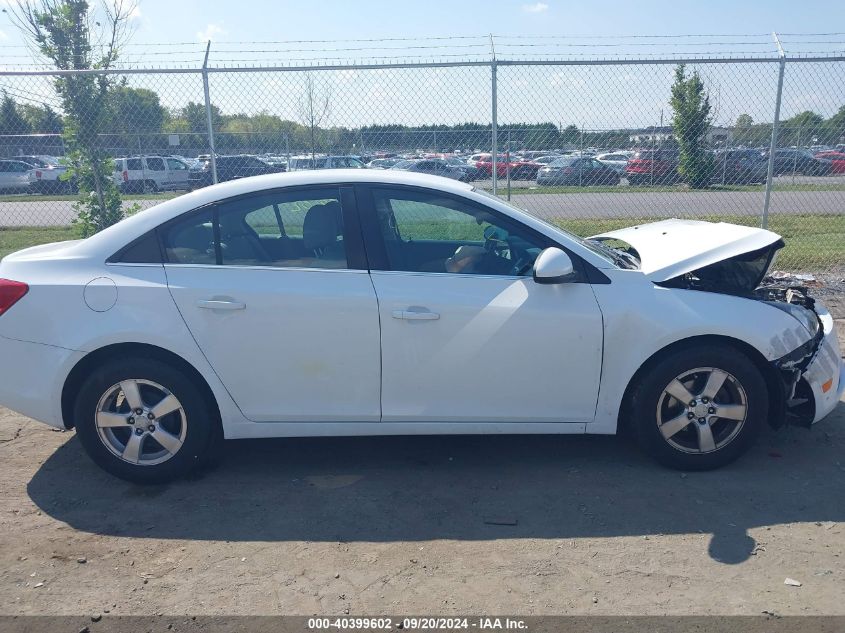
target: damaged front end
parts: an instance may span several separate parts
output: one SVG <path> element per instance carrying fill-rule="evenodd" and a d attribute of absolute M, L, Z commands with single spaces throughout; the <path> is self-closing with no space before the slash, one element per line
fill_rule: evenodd
<path fill-rule="evenodd" d="M 812 297 L 807 283 L 811 278 L 780 273 L 768 276 L 777 252 L 785 245 L 780 236 L 765 230 L 720 223 L 716 224 L 692 221 L 669 220 L 608 233 L 591 238 L 608 246 L 613 242 L 624 242 L 623 246 L 616 249 L 641 262 L 641 269 L 656 285 L 739 296 L 765 303 L 794 317 L 812 336 L 805 341 L 787 332 L 777 344 L 785 353 L 771 363 L 768 381 L 773 405 L 770 411 L 770 424 L 775 427 L 788 423 L 809 426 L 825 415 L 838 399 L 837 392 L 842 392 L 841 362 L 832 319 L 827 310 Z M 696 246 L 679 249 L 679 244 Z M 678 249 L 685 253 L 679 258 Z"/>

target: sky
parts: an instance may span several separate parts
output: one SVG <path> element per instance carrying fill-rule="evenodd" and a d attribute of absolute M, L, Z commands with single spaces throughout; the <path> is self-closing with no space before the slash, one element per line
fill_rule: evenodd
<path fill-rule="evenodd" d="M 778 31 L 788 52 L 845 51 L 845 34 L 828 32 L 845 26 L 845 3 L 841 0 L 708 0 L 606 0 L 602 1 L 544 0 L 433 0 L 410 2 L 399 0 L 316 0 L 279 1 L 139 0 L 132 22 L 134 32 L 123 56 L 125 64 L 148 67 L 197 67 L 201 62 L 206 40 L 212 40 L 211 66 L 289 65 L 319 59 L 392 61 L 490 59 L 489 33 L 493 33 L 498 58 L 631 56 L 647 58 L 681 54 L 748 54 L 774 56 L 776 49 L 770 32 Z M 658 124 L 668 108 L 667 96 L 673 70 L 671 66 L 505 67 L 499 71 L 500 120 L 567 123 L 594 129 Z M 330 124 L 351 126 L 372 123 L 452 123 L 489 120 L 489 68 L 351 71 L 314 73 L 319 88 L 331 96 Z M 305 73 L 211 75 L 212 100 L 227 113 L 268 111 L 295 120 L 301 109 Z M 771 120 L 778 65 L 768 63 L 743 66 L 699 66 L 717 106 L 717 123 L 728 124 L 745 111 L 758 121 Z M 845 100 L 845 62 L 837 66 L 808 64 L 787 74 L 784 91 L 784 118 L 808 108 L 830 116 Z M 203 99 L 198 76 L 158 76 L 131 77 L 131 84 L 155 89 L 169 108 Z M 0 13 L 0 66 L 23 67 L 31 61 L 9 16 Z M 0 78 L 0 83 L 24 97 L 47 99 L 44 81 Z M 1 7 L 17 0 L 0 0 Z"/>
<path fill-rule="evenodd" d="M 564 0 L 430 0 L 423 2 L 396 0 L 295 0 L 243 0 L 236 2 L 197 0 L 140 0 L 136 41 L 143 42 L 178 42 L 210 39 L 221 40 L 275 40 L 365 38 L 415 36 L 470 35 L 504 32 L 525 35 L 586 35 L 715 33 L 720 34 L 763 33 L 782 31 L 798 33 L 831 31 L 831 25 L 845 24 L 845 3 L 835 0 L 713 0 L 703 3 L 699 0 L 606 0 L 599 2 Z M 0 24 L 5 43 L 16 40 L 15 29 L 4 19 Z M 15 0 L 1 0 L 6 4 Z"/>

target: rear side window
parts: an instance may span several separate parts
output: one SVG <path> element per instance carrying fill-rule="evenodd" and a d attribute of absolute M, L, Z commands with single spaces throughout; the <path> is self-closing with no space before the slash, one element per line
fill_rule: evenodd
<path fill-rule="evenodd" d="M 109 262 L 120 263 L 161 263 L 161 253 L 158 238 L 155 231 L 151 231 L 117 253 Z"/>
<path fill-rule="evenodd" d="M 163 158 L 154 157 L 146 158 L 147 168 L 152 171 L 165 171 L 165 166 Z"/>
<path fill-rule="evenodd" d="M 168 226 L 163 230 L 162 241 L 167 259 L 170 263 L 214 265 L 217 261 L 214 226 L 213 209 L 209 208 L 198 213 L 194 213 Z"/>
<path fill-rule="evenodd" d="M 126 166 L 127 170 L 142 170 L 142 162 L 140 158 L 131 158 L 126 160 Z"/>

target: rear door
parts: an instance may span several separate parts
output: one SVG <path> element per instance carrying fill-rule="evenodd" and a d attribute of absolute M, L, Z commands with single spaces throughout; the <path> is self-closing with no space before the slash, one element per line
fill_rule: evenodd
<path fill-rule="evenodd" d="M 375 293 L 367 270 L 352 190 L 332 185 L 306 188 L 283 189 L 235 198 L 198 210 L 161 230 L 167 260 L 166 269 L 171 293 L 191 333 L 245 416 L 255 422 L 372 421 L 380 420 L 380 359 L 379 316 Z M 288 219 L 288 226 L 280 227 L 279 218 Z"/>

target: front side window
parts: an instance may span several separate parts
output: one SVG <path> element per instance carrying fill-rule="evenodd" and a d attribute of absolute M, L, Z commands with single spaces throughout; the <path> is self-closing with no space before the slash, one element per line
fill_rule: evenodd
<path fill-rule="evenodd" d="M 486 208 L 434 191 L 376 188 L 373 192 L 377 220 L 384 242 L 389 269 L 395 271 L 514 276 L 530 275 L 536 257 L 546 245 L 527 228 L 499 216 Z"/>
<path fill-rule="evenodd" d="M 297 191 L 274 191 L 218 203 L 208 211 L 201 212 L 169 226 L 163 232 L 165 253 L 170 263 L 193 264 L 214 264 L 232 266 L 262 266 L 278 268 L 307 268 L 344 269 L 348 267 L 343 235 L 343 220 L 339 191 L 335 186 Z"/>
<path fill-rule="evenodd" d="M 176 159 L 168 158 L 167 161 L 167 165 L 170 170 L 175 171 L 187 170 L 188 168 L 186 164 Z"/>

